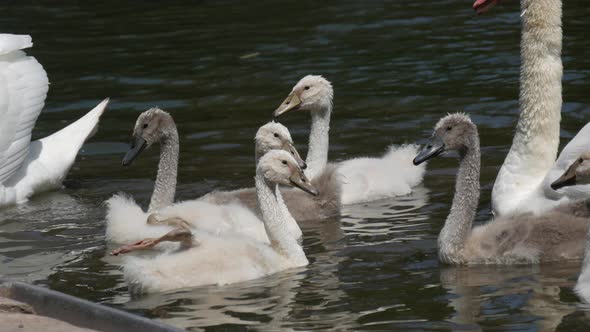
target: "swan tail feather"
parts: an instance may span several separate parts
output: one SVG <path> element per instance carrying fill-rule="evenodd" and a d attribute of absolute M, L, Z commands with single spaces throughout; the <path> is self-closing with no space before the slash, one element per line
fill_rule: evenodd
<path fill-rule="evenodd" d="M 25 199 L 34 193 L 59 188 L 62 182 L 73 164 L 80 149 L 84 143 L 96 130 L 100 117 L 106 109 L 109 99 L 107 98 L 84 116 L 68 126 L 53 134 L 42 139 L 31 142 L 28 154 L 18 174 L 10 180 L 20 187 L 19 194 L 19 200 Z"/>
<path fill-rule="evenodd" d="M 418 152 L 419 147 L 414 144 L 407 144 L 398 146 L 394 145 L 390 146 L 385 154 L 380 158 L 357 158 L 345 161 L 340 164 L 339 170 L 342 175 L 342 204 L 351 204 L 410 194 L 413 188 L 422 182 L 425 171 L 426 162 L 418 166 L 413 165 L 412 161 Z"/>

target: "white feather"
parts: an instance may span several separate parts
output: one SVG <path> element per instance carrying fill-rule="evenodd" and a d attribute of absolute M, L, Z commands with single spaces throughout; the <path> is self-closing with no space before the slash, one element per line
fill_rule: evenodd
<path fill-rule="evenodd" d="M 67 127 L 43 139 L 31 142 L 32 131 L 36 121 L 44 105 L 49 83 L 46 73 L 41 65 L 32 57 L 26 55 L 21 49 L 32 46 L 31 36 L 0 34 L 0 119 L 0 189 L 0 207 L 24 201 L 33 194 L 41 191 L 59 188 L 83 143 L 94 133 L 100 117 L 105 109 L 109 99 L 105 100 L 85 116 Z"/>

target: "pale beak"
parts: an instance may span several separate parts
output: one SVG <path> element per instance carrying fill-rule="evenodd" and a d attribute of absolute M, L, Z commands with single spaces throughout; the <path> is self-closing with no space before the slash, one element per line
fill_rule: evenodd
<path fill-rule="evenodd" d="M 413 160 L 413 164 L 417 166 L 424 162 L 428 160 L 436 157 L 445 151 L 445 145 L 440 138 L 436 137 L 432 137 L 427 144 L 418 154 Z"/>
<path fill-rule="evenodd" d="M 564 187 L 569 186 L 576 185 L 576 170 L 583 161 L 580 157 L 566 170 L 566 172 L 562 175 L 550 185 L 553 190 L 557 190 Z"/>
<path fill-rule="evenodd" d="M 146 148 L 147 144 L 147 143 L 142 137 L 138 136 L 134 136 L 134 138 L 132 142 L 129 150 L 124 157 L 122 163 L 123 166 L 129 166 L 138 155 Z"/>
<path fill-rule="evenodd" d="M 302 171 L 297 171 L 299 172 L 294 172 L 289 179 L 292 185 L 299 188 L 304 191 L 315 196 L 319 194 L 318 192 L 310 182 L 308 178 L 306 177 Z"/>
<path fill-rule="evenodd" d="M 289 142 L 285 142 L 282 147 L 282 149 L 286 151 L 292 155 L 295 159 L 300 168 L 304 170 L 308 167 L 306 163 L 301 157 L 297 150 L 292 143 Z"/>
<path fill-rule="evenodd" d="M 297 93 L 293 92 L 292 92 L 279 107 L 275 110 L 273 114 L 273 118 L 277 118 L 281 115 L 290 111 L 299 109 L 300 105 L 301 105 L 301 101 Z"/>

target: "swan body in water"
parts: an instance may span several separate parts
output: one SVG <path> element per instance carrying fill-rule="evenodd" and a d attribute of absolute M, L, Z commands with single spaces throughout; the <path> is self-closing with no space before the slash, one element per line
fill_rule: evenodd
<path fill-rule="evenodd" d="M 590 198 L 590 185 L 569 186 L 557 191 L 552 189 L 551 184 L 590 144 L 590 125 L 585 125 L 565 147 L 556 160 L 559 144 L 560 126 L 562 102 L 562 84 L 563 68 L 561 56 L 562 46 L 562 0 L 521 0 L 521 48 L 520 91 L 519 102 L 520 114 L 511 148 L 497 176 L 492 193 L 492 208 L 496 216 L 526 212 L 541 213 L 561 204 L 581 198 Z M 473 7 L 480 13 L 486 11 L 499 2 L 498 0 L 477 0 Z"/>
<path fill-rule="evenodd" d="M 318 190 L 319 194 L 314 196 L 305 193 L 295 188 L 281 188 L 281 193 L 292 216 L 298 221 L 319 220 L 340 215 L 341 203 L 340 205 L 341 183 L 337 180 L 339 176 L 336 167 L 330 165 L 321 175 L 311 180 L 314 187 Z M 306 165 L 293 145 L 293 141 L 287 128 L 281 124 L 273 121 L 266 124 L 259 129 L 255 137 L 255 150 L 256 160 L 269 151 L 276 149 L 282 149 L 292 154 L 302 168 L 306 170 Z M 225 204 L 238 202 L 255 211 L 260 215 L 255 188 L 245 188 L 231 191 L 214 191 L 206 195 L 201 199 L 216 204 Z"/>
<path fill-rule="evenodd" d="M 107 200 L 106 233 L 107 240 L 118 243 L 135 242 L 147 237 L 154 237 L 170 231 L 179 225 L 206 231 L 217 235 L 229 232 L 244 234 L 262 242 L 269 242 L 260 216 L 238 199 L 230 199 L 224 204 L 214 204 L 206 199 L 200 199 L 174 203 L 179 157 L 179 140 L 176 126 L 171 115 L 157 107 L 141 113 L 135 124 L 133 144 L 123 160 L 123 165 L 128 165 L 146 148 L 156 143 L 160 144 L 160 159 L 155 184 L 148 209 L 145 213 L 131 198 L 121 194 L 117 194 Z M 267 142 L 266 136 L 284 132 L 289 135 L 285 127 L 276 123 L 270 123 L 262 127 L 257 136 L 257 142 Z M 275 146 L 291 153 L 299 165 L 305 166 L 293 145 L 288 142 Z M 296 239 L 300 239 L 302 234 L 296 220 L 292 219 L 286 226 Z M 276 147 L 270 144 L 257 144 L 257 154 L 261 155 L 265 149 Z M 268 131 L 269 127 L 275 131 Z"/>
<path fill-rule="evenodd" d="M 154 257 L 126 257 L 123 266 L 124 275 L 132 292 L 150 292 L 212 284 L 227 284 L 254 279 L 290 268 L 306 266 L 308 262 L 302 247 L 287 228 L 292 218 L 279 202 L 282 200 L 278 185 L 296 186 L 310 194 L 317 194 L 316 190 L 312 187 L 294 158 L 284 150 L 272 150 L 263 156 L 257 165 L 255 181 L 258 199 L 266 232 L 271 242 L 258 241 L 241 233 L 229 232 L 219 235 L 197 229 L 177 228 L 159 238 L 145 239 L 130 247 L 126 247 L 124 252 L 148 248 L 163 241 L 173 241 L 182 243 L 179 249 L 166 251 Z"/>
<path fill-rule="evenodd" d="M 57 132 L 39 140 L 31 141 L 32 133 L 36 120 L 43 108 L 49 84 L 46 72 L 40 63 L 33 56 L 28 56 L 22 50 L 33 46 L 31 37 L 27 35 L 0 34 L 0 207 L 24 202 L 33 195 L 40 192 L 61 188 L 62 183 L 74 162 L 78 152 L 86 140 L 94 134 L 97 129 L 100 118 L 109 102 L 107 98 L 81 118 Z"/>
<path fill-rule="evenodd" d="M 499 217 L 481 226 L 472 228 L 473 221 L 479 201 L 480 153 L 479 137 L 476 127 L 466 114 L 451 114 L 441 119 L 436 125 L 430 143 L 415 157 L 414 162 L 418 164 L 435 157 L 446 151 L 458 151 L 460 158 L 460 164 L 456 180 L 455 192 L 450 212 L 438 237 L 439 257 L 442 262 L 452 264 L 521 264 L 557 261 L 568 259 L 581 259 L 584 249 L 584 239 L 590 224 L 590 201 L 578 201 L 556 207 L 540 215 L 530 213 L 516 214 L 506 217 Z"/>
<path fill-rule="evenodd" d="M 408 194 L 412 192 L 412 188 L 422 182 L 425 165 L 416 166 L 412 165 L 412 159 L 418 150 L 417 145 L 391 146 L 382 157 L 368 157 L 356 158 L 339 162 L 332 166 L 328 165 L 329 135 L 330 121 L 333 105 L 333 89 L 331 83 L 321 76 L 309 75 L 304 77 L 293 87 L 292 91 L 281 105 L 272 113 L 275 118 L 292 111 L 309 111 L 311 115 L 311 127 L 308 151 L 306 162 L 308 166 L 306 173 L 312 180 L 323 175 L 327 171 L 331 171 L 332 167 L 336 167 L 340 177 L 332 177 L 333 181 L 341 181 L 341 204 L 352 204 Z"/>

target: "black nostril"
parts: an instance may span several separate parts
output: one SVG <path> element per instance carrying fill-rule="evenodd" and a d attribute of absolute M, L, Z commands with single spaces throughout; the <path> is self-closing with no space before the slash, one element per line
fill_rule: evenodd
<path fill-rule="evenodd" d="M 302 167 L 303 171 L 304 170 L 307 168 L 307 164 L 305 162 Z"/>

